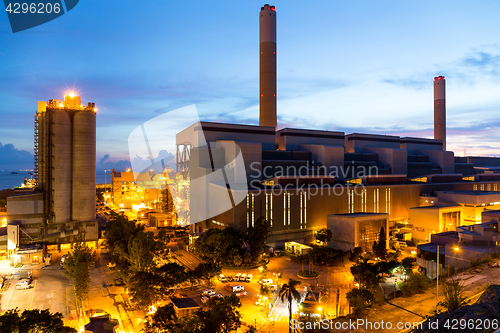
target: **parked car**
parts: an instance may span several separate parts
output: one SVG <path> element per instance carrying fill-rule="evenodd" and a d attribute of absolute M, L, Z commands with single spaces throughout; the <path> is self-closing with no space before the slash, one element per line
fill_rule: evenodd
<path fill-rule="evenodd" d="M 227 277 L 226 275 L 227 281 L 227 282 L 231 282 L 234 281 L 234 277 L 232 275 L 228 275 Z"/>
<path fill-rule="evenodd" d="M 277 257 L 281 256 L 280 255 L 280 250 L 274 250 L 274 255 Z"/>
<path fill-rule="evenodd" d="M 239 281 L 245 282 L 246 280 L 247 275 L 248 274 L 244 273 L 242 274 L 241 275 Z"/>
<path fill-rule="evenodd" d="M 246 282 L 251 282 L 252 278 L 253 280 L 253 275 L 252 274 L 248 274 L 246 277 L 246 281 L 245 279 Z"/>
<path fill-rule="evenodd" d="M 219 280 L 224 283 L 225 282 L 227 282 L 227 278 L 222 274 L 219 275 Z"/>
<path fill-rule="evenodd" d="M 201 294 L 203 295 L 201 296 L 210 296 L 216 293 L 213 289 L 207 289 L 203 290 Z"/>
<path fill-rule="evenodd" d="M 263 279 L 258 282 L 258 283 L 262 285 L 266 285 L 267 286 L 272 285 L 273 281 L 272 279 Z"/>
<path fill-rule="evenodd" d="M 240 278 L 242 274 L 241 273 L 237 273 L 235 276 L 234 281 L 240 281 Z"/>
<path fill-rule="evenodd" d="M 206 303 L 209 299 L 210 298 L 206 296 L 202 296 L 201 299 L 201 301 L 202 303 Z"/>
<path fill-rule="evenodd" d="M 219 293 L 215 293 L 209 296 L 211 298 L 221 298 L 225 297 L 221 294 Z"/>
<path fill-rule="evenodd" d="M 15 289 L 28 289 L 32 287 L 32 279 L 30 278 L 21 278 L 16 284 Z"/>
<path fill-rule="evenodd" d="M 241 285 L 229 285 L 229 284 L 225 286 L 226 290 L 227 290 L 234 293 L 235 292 L 239 292 L 244 290 L 244 287 Z"/>

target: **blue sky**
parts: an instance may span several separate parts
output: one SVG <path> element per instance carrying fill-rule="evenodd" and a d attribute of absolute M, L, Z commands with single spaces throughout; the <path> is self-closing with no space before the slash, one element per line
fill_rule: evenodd
<path fill-rule="evenodd" d="M 57 19 L 35 28 L 12 34 L 6 13 L 0 13 L 0 143 L 0 168 L 8 168 L 10 152 L 17 149 L 33 152 L 33 117 L 39 100 L 61 98 L 68 89 L 76 88 L 84 103 L 94 101 L 98 107 L 97 128 L 97 160 L 109 155 L 106 161 L 112 163 L 128 158 L 127 136 L 139 125 L 168 111 L 195 104 L 201 120 L 251 124 L 258 124 L 258 45 L 258 13 L 265 2 L 247 1 L 178 1 L 86 0 L 80 2 L 73 10 Z M 468 1 L 327 1 L 303 2 L 286 0 L 270 3 L 276 6 L 278 22 L 278 127 L 297 127 L 355 132 L 433 137 L 433 76 L 444 75 L 447 80 L 447 99 L 448 149 L 459 155 L 500 155 L 500 24 L 500 0 Z"/>

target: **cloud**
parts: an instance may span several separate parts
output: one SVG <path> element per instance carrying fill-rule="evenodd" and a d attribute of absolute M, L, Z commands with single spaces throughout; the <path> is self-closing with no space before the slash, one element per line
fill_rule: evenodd
<path fill-rule="evenodd" d="M 105 154 L 99 161 L 96 165 L 96 169 L 97 171 L 110 170 L 114 168 L 114 169 L 118 171 L 125 170 L 129 168 L 131 168 L 131 164 L 129 160 L 123 159 L 125 160 L 120 160 L 116 162 L 108 161 L 109 157 L 109 154 Z"/>
<path fill-rule="evenodd" d="M 34 167 L 34 157 L 30 152 L 23 150 L 17 150 L 13 144 L 7 144 L 3 145 L 0 141 L 0 170 L 16 171 L 19 170 L 32 170 Z"/>
<path fill-rule="evenodd" d="M 425 89 L 429 87 L 430 81 L 427 77 L 427 79 L 399 78 L 391 78 L 389 79 L 382 79 L 381 82 L 395 85 L 400 86 L 407 88 L 413 88 L 411 89 L 421 90 Z M 431 78 L 431 75 L 426 76 Z"/>

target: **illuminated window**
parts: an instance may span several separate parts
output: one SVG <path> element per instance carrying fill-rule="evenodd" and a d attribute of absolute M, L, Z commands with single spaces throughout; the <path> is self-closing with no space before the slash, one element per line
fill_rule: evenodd
<path fill-rule="evenodd" d="M 306 220 L 307 208 L 306 210 L 307 201 L 305 192 L 301 191 L 300 194 L 300 227 L 301 229 L 306 228 Z"/>
<path fill-rule="evenodd" d="M 487 184 L 487 191 L 491 191 L 491 184 Z"/>
<path fill-rule="evenodd" d="M 355 201 L 354 199 L 355 195 L 354 190 L 349 190 L 348 194 L 349 196 L 349 213 L 354 213 L 354 209 Z"/>
<path fill-rule="evenodd" d="M 391 212 L 391 192 L 390 188 L 387 188 L 386 191 L 386 213 L 390 214 Z"/>
<path fill-rule="evenodd" d="M 255 197 L 254 199 L 255 195 L 253 194 L 251 194 L 251 202 L 252 200 L 251 207 L 252 205 L 251 213 L 252 223 L 252 227 L 254 227 L 255 217 L 255 211 L 254 207 Z"/>
<path fill-rule="evenodd" d="M 247 194 L 247 199 L 246 197 L 247 205 L 247 229 L 250 225 L 250 196 L 251 195 Z"/>
<path fill-rule="evenodd" d="M 284 193 L 283 201 L 284 203 L 284 208 L 283 210 L 284 214 L 284 218 L 283 223 L 284 221 L 284 226 L 286 226 L 287 216 L 287 193 Z"/>
<path fill-rule="evenodd" d="M 367 211 L 367 192 L 365 188 L 362 193 L 362 211 L 365 212 Z"/>
<path fill-rule="evenodd" d="M 493 187 L 493 191 L 497 191 L 497 184 L 494 184 Z"/>
<path fill-rule="evenodd" d="M 287 206 L 288 212 L 288 226 L 290 226 L 290 221 L 291 217 L 290 210 L 290 199 L 291 195 L 292 194 L 288 193 L 288 208 Z"/>
<path fill-rule="evenodd" d="M 485 187 L 484 184 L 481 184 L 481 191 L 484 191 Z"/>
<path fill-rule="evenodd" d="M 379 189 L 375 189 L 374 192 L 374 211 L 377 213 L 379 213 Z"/>
<path fill-rule="evenodd" d="M 477 184 L 474 184 L 473 186 L 473 190 L 476 191 L 478 190 L 478 188 Z"/>

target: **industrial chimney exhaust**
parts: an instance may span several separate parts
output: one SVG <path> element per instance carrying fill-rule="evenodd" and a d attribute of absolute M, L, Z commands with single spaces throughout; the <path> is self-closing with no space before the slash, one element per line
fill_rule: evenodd
<path fill-rule="evenodd" d="M 445 76 L 439 76 L 434 78 L 434 139 L 441 139 L 443 143 L 443 151 L 446 151 L 446 114 L 445 81 Z"/>
<path fill-rule="evenodd" d="M 259 126 L 266 126 L 277 127 L 277 101 L 276 97 L 277 89 L 277 75 L 276 52 L 276 15 L 275 6 L 271 6 L 267 4 L 261 7 L 260 18 L 260 111 Z"/>

